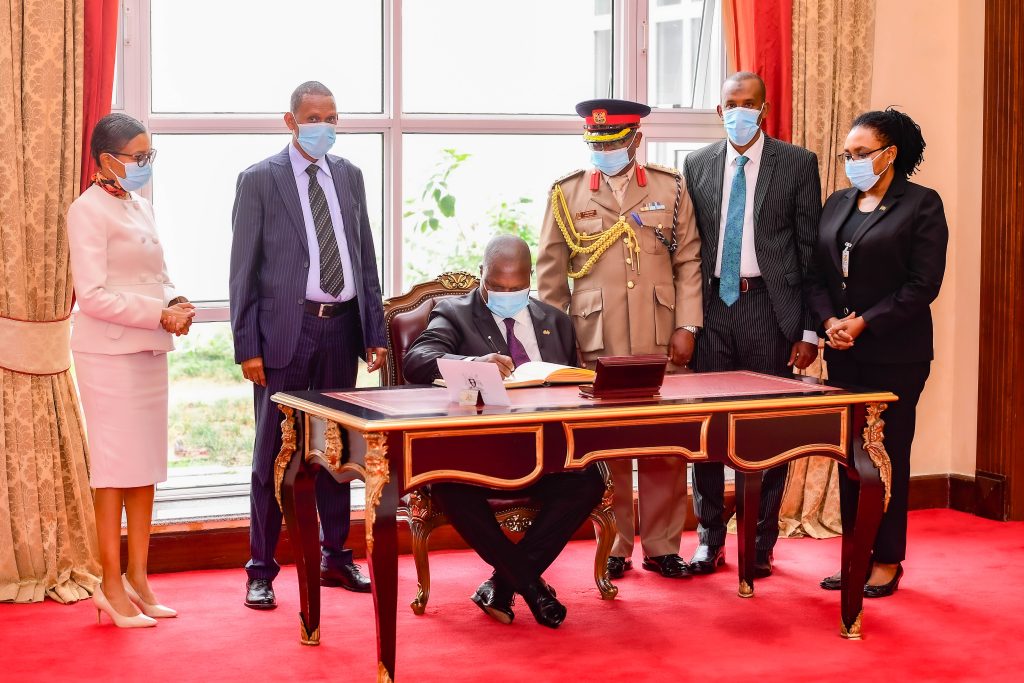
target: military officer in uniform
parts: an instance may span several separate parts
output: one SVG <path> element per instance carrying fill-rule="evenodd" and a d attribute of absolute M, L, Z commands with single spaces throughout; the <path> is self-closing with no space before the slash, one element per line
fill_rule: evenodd
<path fill-rule="evenodd" d="M 636 163 L 636 153 L 641 141 L 640 120 L 651 112 L 649 106 L 624 100 L 602 99 L 579 103 L 575 111 L 585 119 L 584 139 L 590 146 L 593 169 L 576 171 L 554 182 L 542 229 L 537 263 L 539 295 L 543 301 L 568 312 L 573 321 L 583 362 L 592 369 L 600 356 L 668 354 L 672 370 L 688 365 L 702 321 L 700 246 L 691 201 L 679 170 Z M 688 577 L 691 570 L 678 553 L 686 512 L 686 461 L 673 458 L 644 458 L 639 460 L 639 509 L 644 568 L 670 578 Z M 608 461 L 615 488 L 615 514 L 619 530 L 608 563 L 609 578 L 619 578 L 630 568 L 635 534 L 632 459 Z"/>

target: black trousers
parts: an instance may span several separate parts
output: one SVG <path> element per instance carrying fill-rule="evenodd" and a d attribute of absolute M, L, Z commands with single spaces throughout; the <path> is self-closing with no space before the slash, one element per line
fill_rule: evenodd
<path fill-rule="evenodd" d="M 512 491 L 501 491 L 467 484 L 451 483 L 434 484 L 431 488 L 434 499 L 439 502 L 449 520 L 462 537 L 499 576 L 521 593 L 529 583 L 536 581 L 557 557 L 575 532 L 601 500 L 605 487 L 598 468 L 592 466 L 579 473 L 551 473 L 526 488 Z M 527 497 L 540 501 L 540 511 L 519 542 L 513 543 L 500 528 L 488 500 Z"/>
<path fill-rule="evenodd" d="M 284 416 L 270 398 L 275 392 L 284 391 L 350 388 L 355 385 L 362 339 L 357 307 L 353 306 L 348 311 L 329 319 L 307 314 L 303 316 L 302 327 L 296 351 L 290 363 L 282 368 L 265 368 L 267 387 L 254 386 L 254 404 L 256 420 L 256 434 L 251 481 L 251 519 L 250 536 L 251 558 L 245 566 L 250 579 L 262 578 L 273 580 L 281 569 L 274 558 L 282 523 L 282 514 L 275 497 L 273 472 L 275 459 L 281 447 L 281 422 Z M 352 551 L 344 548 L 350 525 L 350 492 L 348 483 L 339 484 L 323 469 L 317 475 L 315 491 L 321 529 L 322 565 L 341 566 L 352 562 Z"/>
<path fill-rule="evenodd" d="M 763 285 L 743 293 L 732 306 L 727 306 L 718 295 L 716 283 L 713 293 L 705 303 L 704 326 L 696 341 L 694 356 L 690 366 L 697 372 L 745 370 L 786 377 L 792 376 L 792 369 L 787 365 L 793 344 L 781 332 L 768 291 Z M 727 520 L 723 519 L 724 509 L 724 465 L 720 463 L 694 463 L 693 468 L 694 511 L 699 520 L 698 535 L 700 544 L 716 546 L 725 544 Z M 763 471 L 760 504 L 755 545 L 758 550 L 771 550 L 779 536 L 778 518 L 788 468 L 785 464 Z"/>
<path fill-rule="evenodd" d="M 827 363 L 829 380 L 867 389 L 890 391 L 898 396 L 899 400 L 890 404 L 881 416 L 884 421 L 884 445 L 890 459 L 892 470 L 891 495 L 889 506 L 882 518 L 873 549 L 873 561 L 884 564 L 894 564 L 904 560 L 906 551 L 908 499 L 911 448 L 916 426 L 916 406 L 930 372 L 930 362 L 895 364 L 862 363 L 843 352 L 829 352 Z M 839 476 L 841 511 L 844 528 L 856 517 L 859 484 L 849 478 L 845 468 L 840 468 Z"/>

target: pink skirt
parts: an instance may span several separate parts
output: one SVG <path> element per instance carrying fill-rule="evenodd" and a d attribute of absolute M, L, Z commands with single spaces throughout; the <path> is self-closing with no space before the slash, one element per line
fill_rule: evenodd
<path fill-rule="evenodd" d="M 150 485 L 167 480 L 168 426 L 168 370 L 166 353 L 148 351 L 131 354 L 114 355 L 74 352 L 75 372 L 85 420 L 89 450 L 90 483 L 93 488 L 128 488 Z"/>

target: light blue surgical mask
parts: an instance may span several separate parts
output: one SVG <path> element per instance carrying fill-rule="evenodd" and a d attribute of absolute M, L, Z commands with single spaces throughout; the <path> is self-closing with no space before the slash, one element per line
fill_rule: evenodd
<path fill-rule="evenodd" d="M 606 175 L 613 176 L 620 173 L 631 161 L 627 147 L 615 150 L 605 151 L 592 150 L 591 155 L 591 161 L 592 165 Z"/>
<path fill-rule="evenodd" d="M 335 124 L 329 123 L 309 123 L 305 124 L 298 124 L 298 130 L 297 141 L 302 150 L 311 157 L 317 159 L 323 158 L 333 146 L 336 140 Z"/>
<path fill-rule="evenodd" d="M 728 138 L 734 145 L 742 147 L 750 142 L 756 135 L 759 129 L 759 121 L 763 108 L 763 104 L 761 109 L 757 110 L 740 107 L 736 107 L 723 111 L 723 122 Z"/>
<path fill-rule="evenodd" d="M 526 308 L 529 302 L 529 288 L 511 292 L 495 292 L 487 290 L 487 299 L 486 304 L 488 309 L 495 315 L 503 319 L 513 317 Z"/>
<path fill-rule="evenodd" d="M 881 173 L 877 174 L 874 173 L 873 162 L 890 147 L 886 147 L 878 152 L 878 154 L 871 158 L 856 160 L 850 159 L 845 161 L 845 172 L 852 185 L 862 192 L 865 192 L 873 187 L 881 177 Z M 882 170 L 883 174 L 891 163 Z"/>
<path fill-rule="evenodd" d="M 152 177 L 152 162 L 147 163 L 145 166 L 140 167 L 137 162 L 124 163 L 125 173 L 125 178 L 118 177 L 118 184 L 126 191 L 137 191 L 149 183 Z"/>

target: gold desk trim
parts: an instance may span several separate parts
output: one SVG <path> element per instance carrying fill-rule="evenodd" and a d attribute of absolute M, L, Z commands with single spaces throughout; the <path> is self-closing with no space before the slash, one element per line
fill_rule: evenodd
<path fill-rule="evenodd" d="M 366 552 L 368 557 L 372 555 L 375 540 L 373 535 L 377 508 L 380 503 L 384 486 L 390 481 L 388 454 L 387 434 L 379 432 L 369 432 L 362 435 L 367 445 L 367 452 L 365 458 L 365 502 L 364 511 L 366 546 Z"/>
<path fill-rule="evenodd" d="M 452 429 L 404 433 L 404 464 L 406 488 L 410 489 L 415 488 L 430 480 L 442 478 L 501 489 L 513 489 L 520 488 L 534 481 L 543 470 L 543 425 L 523 425 L 509 427 L 474 429 Z M 495 434 L 507 435 L 514 434 L 533 434 L 536 442 L 535 455 L 535 467 L 529 474 L 514 480 L 504 479 L 486 475 L 469 473 L 459 470 L 432 470 L 428 473 L 413 476 L 412 471 L 413 443 L 418 440 L 451 437 L 474 437 Z"/>
<path fill-rule="evenodd" d="M 279 410 L 285 415 L 281 422 L 282 438 L 282 445 L 274 463 L 274 476 L 275 496 L 280 510 L 284 511 L 281 494 L 281 490 L 285 473 L 289 463 L 297 448 L 297 435 L 294 427 L 295 423 L 295 408 L 279 403 Z"/>
<path fill-rule="evenodd" d="M 849 406 L 838 406 L 796 410 L 730 414 L 728 433 L 728 457 L 734 464 L 754 468 L 766 468 L 779 464 L 793 458 L 814 453 L 827 453 L 835 455 L 839 460 L 846 462 L 848 458 L 846 447 L 849 434 L 848 430 Z M 771 418 L 782 418 L 809 415 L 832 415 L 839 415 L 841 423 L 840 444 L 809 444 L 788 450 L 765 460 L 751 461 L 739 457 L 736 452 L 736 427 L 739 422 Z"/>
<path fill-rule="evenodd" d="M 344 412 L 327 408 L 319 404 L 279 392 L 272 396 L 273 401 L 311 414 L 361 432 L 376 431 L 393 431 L 441 427 L 445 428 L 512 425 L 520 425 L 524 423 L 604 420 L 610 418 L 655 417 L 718 413 L 756 409 L 795 409 L 805 407 L 821 407 L 897 401 L 897 397 L 889 392 L 875 392 L 850 394 L 835 392 L 826 395 L 757 399 L 741 399 L 702 403 L 683 403 L 672 405 L 647 404 L 590 408 L 585 411 L 586 420 L 581 420 L 580 408 L 558 409 L 488 415 L 483 414 L 451 416 L 447 415 L 413 418 L 386 416 L 379 419 L 362 419 Z"/>
<path fill-rule="evenodd" d="M 887 511 L 891 496 L 891 485 L 892 473 L 891 462 L 884 445 L 884 421 L 880 416 L 888 407 L 886 403 L 869 403 L 866 407 L 866 425 L 863 431 L 863 447 L 879 473 L 884 489 L 883 512 Z"/>
<path fill-rule="evenodd" d="M 563 422 L 567 446 L 565 465 L 568 468 L 582 468 L 595 460 L 621 457 L 656 456 L 681 456 L 695 460 L 706 460 L 710 457 L 707 452 L 707 435 L 711 418 L 710 414 L 673 417 L 640 418 L 625 420 L 590 422 Z M 696 452 L 682 446 L 666 446 L 613 449 L 602 449 L 588 452 L 580 459 L 572 457 L 575 450 L 575 432 L 593 428 L 608 428 L 641 426 L 663 424 L 697 423 L 701 423 L 700 440 L 700 450 Z"/>

